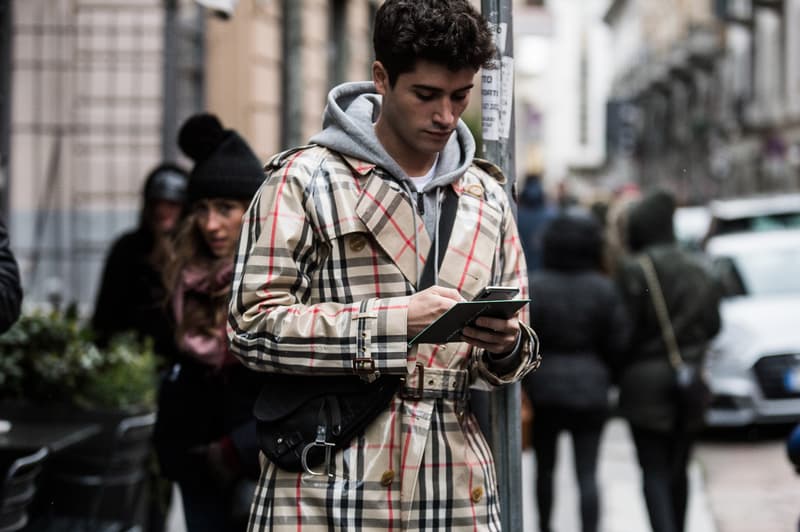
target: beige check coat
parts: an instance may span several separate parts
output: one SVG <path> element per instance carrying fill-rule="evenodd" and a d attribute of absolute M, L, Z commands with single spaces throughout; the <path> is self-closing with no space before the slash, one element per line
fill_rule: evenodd
<path fill-rule="evenodd" d="M 518 380 L 538 364 L 538 344 L 532 331 L 524 325 L 520 365 L 505 376 L 492 373 L 483 353 L 463 342 L 407 348 L 406 323 L 408 301 L 432 242 L 420 217 L 413 214 L 413 205 L 401 187 L 374 165 L 342 156 L 323 147 L 311 146 L 279 154 L 266 166 L 267 178 L 246 213 L 236 263 L 228 331 L 233 351 L 248 367 L 258 371 L 303 374 L 352 374 L 353 357 L 371 357 L 380 373 L 407 375 L 419 364 L 429 368 L 469 369 L 474 384 L 496 386 Z M 265 461 L 252 507 L 249 530 L 325 531 L 446 530 L 501 530 L 493 457 L 474 417 L 449 398 L 410 400 L 397 396 L 364 433 L 335 455 L 333 477 L 286 472 Z M 469 300 L 483 287 L 490 284 L 519 285 L 527 295 L 526 268 L 513 216 L 498 170 L 486 162 L 473 165 L 453 187 L 459 197 L 455 223 L 448 247 L 440 262 L 439 285 L 456 288 Z"/>

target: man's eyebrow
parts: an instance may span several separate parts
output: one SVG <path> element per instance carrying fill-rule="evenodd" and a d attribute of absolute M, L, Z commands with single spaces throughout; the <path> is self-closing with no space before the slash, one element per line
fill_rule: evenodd
<path fill-rule="evenodd" d="M 423 84 L 413 84 L 411 88 L 425 90 L 434 92 L 439 93 L 445 92 L 441 87 L 431 86 Z M 472 89 L 474 86 L 474 84 L 470 84 L 463 87 L 454 90 L 453 92 L 459 92 Z"/>

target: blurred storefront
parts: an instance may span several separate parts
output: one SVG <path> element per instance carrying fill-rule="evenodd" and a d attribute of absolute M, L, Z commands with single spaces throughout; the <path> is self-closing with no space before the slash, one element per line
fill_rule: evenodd
<path fill-rule="evenodd" d="M 21 266 L 27 306 L 49 301 L 78 302 L 83 312 L 91 309 L 105 255 L 113 238 L 136 225 L 143 181 L 148 170 L 164 159 L 189 166 L 175 145 L 175 133 L 186 116 L 204 109 L 218 114 L 224 123 L 240 131 L 264 159 L 284 147 L 303 142 L 317 129 L 329 86 L 347 79 L 365 79 L 371 62 L 370 25 L 377 1 L 365 0 L 0 0 L 0 204 L 11 229 L 12 246 Z"/>

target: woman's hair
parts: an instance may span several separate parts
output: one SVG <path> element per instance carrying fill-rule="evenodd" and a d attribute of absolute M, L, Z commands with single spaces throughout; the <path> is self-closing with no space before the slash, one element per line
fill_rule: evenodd
<path fill-rule="evenodd" d="M 376 60 L 382 63 L 388 74 L 389 84 L 393 87 L 399 75 L 414 70 L 418 60 L 425 60 L 442 65 L 455 72 L 468 67 L 476 70 L 488 64 L 494 56 L 496 48 L 486 19 L 466 0 L 386 0 L 376 12 L 373 34 L 373 44 Z"/>
<path fill-rule="evenodd" d="M 197 215 L 190 210 L 179 223 L 171 248 L 166 250 L 169 254 L 163 272 L 163 279 L 167 295 L 167 303 L 171 302 L 179 283 L 182 272 L 189 267 L 207 272 L 212 279 L 223 269 L 230 266 L 235 257 L 216 257 L 207 244 L 197 224 Z M 227 316 L 227 304 L 230 293 L 230 285 L 226 282 L 221 289 L 206 294 L 188 293 L 184 296 L 194 299 L 193 304 L 185 304 L 182 321 L 176 324 L 176 338 L 180 340 L 187 330 L 210 334 L 224 324 Z M 241 201 L 242 206 L 246 208 L 248 203 Z"/>

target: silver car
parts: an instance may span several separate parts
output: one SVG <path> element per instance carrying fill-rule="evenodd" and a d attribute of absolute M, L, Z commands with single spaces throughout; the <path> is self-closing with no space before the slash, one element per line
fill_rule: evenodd
<path fill-rule="evenodd" d="M 738 426 L 752 424 L 795 422 L 800 420 L 800 230 L 786 229 L 775 231 L 721 235 L 709 239 L 706 248 L 725 287 L 726 296 L 721 307 L 722 329 L 710 347 L 707 364 L 714 399 L 706 420 L 710 426 Z"/>

